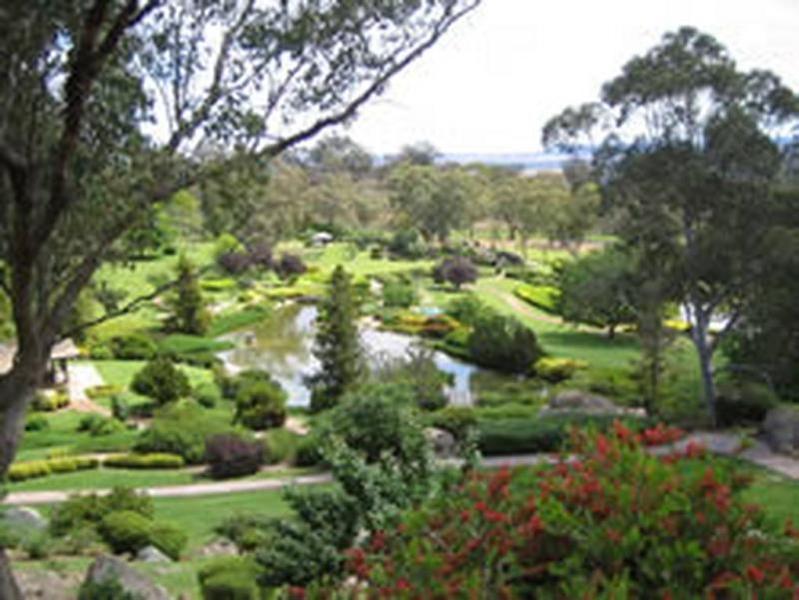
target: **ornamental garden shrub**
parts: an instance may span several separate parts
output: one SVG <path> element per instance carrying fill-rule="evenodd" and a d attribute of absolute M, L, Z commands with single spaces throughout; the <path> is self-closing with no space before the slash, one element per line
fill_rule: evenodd
<path fill-rule="evenodd" d="M 149 360 L 155 357 L 157 351 L 157 347 L 155 343 L 150 337 L 145 334 L 139 333 L 132 333 L 118 336 L 116 336 L 110 339 L 109 346 L 113 358 L 123 360 Z"/>
<path fill-rule="evenodd" d="M 235 408 L 234 423 L 239 423 L 253 430 L 263 430 L 282 426 L 287 416 L 286 407 L 287 395 L 278 382 L 271 379 L 265 372 L 263 379 L 242 382 L 239 386 L 235 398 Z"/>
<path fill-rule="evenodd" d="M 771 525 L 759 508 L 745 503 L 740 495 L 748 480 L 729 463 L 716 463 L 698 445 L 689 445 L 684 452 L 659 457 L 648 453 L 644 445 L 673 437 L 665 427 L 636 434 L 618 422 L 607 434 L 577 433 L 570 446 L 577 459 L 529 468 L 473 473 L 404 518 L 398 527 L 373 533 L 370 539 L 349 550 L 347 594 L 392 598 L 432 597 L 543 598 L 789 598 L 799 595 L 799 532 L 788 525 L 784 531 Z"/>
<path fill-rule="evenodd" d="M 49 529 L 53 536 L 59 537 L 86 527 L 95 528 L 106 515 L 112 512 L 125 511 L 135 512 L 148 519 L 152 519 L 154 514 L 154 506 L 151 498 L 144 493 L 140 494 L 131 488 L 115 487 L 108 495 L 100 496 L 94 493 L 90 494 L 70 496 L 67 500 L 55 506 L 51 514 Z"/>
<path fill-rule="evenodd" d="M 100 521 L 99 529 L 101 536 L 115 554 L 129 553 L 134 554 L 150 544 L 150 535 L 151 521 L 139 513 L 132 511 L 116 511 L 108 514 Z"/>
<path fill-rule="evenodd" d="M 441 284 L 445 282 L 451 283 L 457 291 L 463 284 L 476 282 L 478 275 L 478 271 L 476 266 L 467 258 L 460 256 L 456 256 L 445 259 L 433 269 L 433 278 L 436 283 Z"/>
<path fill-rule="evenodd" d="M 396 278 L 392 278 L 387 280 L 384 284 L 382 293 L 383 301 L 383 305 L 388 308 L 408 308 L 415 304 L 417 300 L 416 292 L 412 283 L 409 283 Z"/>
<path fill-rule="evenodd" d="M 175 367 L 174 363 L 168 358 L 161 356 L 149 362 L 135 375 L 131 384 L 131 389 L 137 393 L 151 398 L 161 405 L 175 401 L 190 394 L 191 390 L 188 378 L 185 373 Z"/>
<path fill-rule="evenodd" d="M 117 419 L 94 413 L 83 415 L 80 420 L 76 429 L 77 432 L 85 432 L 94 437 L 107 436 L 124 430 L 125 426 Z"/>
<path fill-rule="evenodd" d="M 103 462 L 103 466 L 107 468 L 142 469 L 178 469 L 185 466 L 185 461 L 181 456 L 173 454 L 161 453 L 153 453 L 151 454 L 117 454 L 106 457 Z"/>
<path fill-rule="evenodd" d="M 208 464 L 208 471 L 213 479 L 222 479 L 248 475 L 256 473 L 264 463 L 264 445 L 258 440 L 248 440 L 234 434 L 221 434 L 207 438 L 205 459 Z"/>
<path fill-rule="evenodd" d="M 197 576 L 201 591 L 203 600 L 260 600 L 268 596 L 260 590 L 257 581 L 260 571 L 257 563 L 250 557 L 229 556 L 215 558 L 204 564 L 200 569 Z"/>
<path fill-rule="evenodd" d="M 473 361 L 482 366 L 500 371 L 521 374 L 526 374 L 531 370 L 535 362 L 542 356 L 543 352 L 533 331 L 514 318 L 492 313 L 484 316 L 478 320 L 470 337 L 468 346 L 470 355 Z"/>
<path fill-rule="evenodd" d="M 732 378 L 720 383 L 716 403 L 716 412 L 720 427 L 728 427 L 742 425 L 758 425 L 763 422 L 768 411 L 779 404 L 779 399 L 767 385 L 762 383 Z"/>
<path fill-rule="evenodd" d="M 32 414 L 26 419 L 25 426 L 25 431 L 44 431 L 49 429 L 50 425 L 48 419 L 44 415 L 38 414 Z"/>
<path fill-rule="evenodd" d="M 37 392 L 31 405 L 31 406 L 34 411 L 45 412 L 55 412 L 69 405 L 70 401 L 68 394 L 61 390 L 56 390 L 55 392 L 49 393 Z"/>
<path fill-rule="evenodd" d="M 573 359 L 550 357 L 542 357 L 534 364 L 534 371 L 537 376 L 551 383 L 558 383 L 571 378 L 577 371 L 589 367 L 586 362 Z"/>

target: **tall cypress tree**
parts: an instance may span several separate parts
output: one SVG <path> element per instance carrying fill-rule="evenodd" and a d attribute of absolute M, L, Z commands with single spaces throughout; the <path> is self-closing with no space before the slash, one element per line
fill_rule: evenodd
<path fill-rule="evenodd" d="M 204 334 L 207 330 L 210 318 L 205 306 L 196 271 L 194 266 L 186 256 L 181 255 L 177 266 L 178 280 L 175 292 L 169 302 L 172 313 L 168 323 L 168 328 L 182 333 L 200 335 Z"/>
<path fill-rule="evenodd" d="M 321 370 L 312 377 L 313 391 L 311 401 L 311 410 L 317 412 L 332 407 L 344 393 L 350 389 L 364 375 L 365 367 L 357 324 L 358 308 L 353 292 L 350 275 L 339 265 L 333 272 L 330 289 L 327 297 L 320 308 L 314 354 L 321 364 Z"/>

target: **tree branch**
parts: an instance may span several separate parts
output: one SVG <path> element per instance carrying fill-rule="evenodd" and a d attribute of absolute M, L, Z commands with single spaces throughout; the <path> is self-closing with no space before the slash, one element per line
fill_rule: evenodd
<path fill-rule="evenodd" d="M 419 58 L 428 50 L 459 20 L 478 7 L 482 0 L 475 0 L 460 11 L 442 18 L 441 22 L 434 29 L 431 35 L 424 42 L 417 46 L 404 58 L 390 67 L 357 96 L 341 111 L 332 115 L 319 119 L 308 127 L 265 147 L 261 150 L 260 155 L 269 158 L 275 157 L 289 148 L 313 137 L 328 128 L 345 122 L 355 116 L 358 110 L 374 96 L 381 93 L 391 78 L 398 74 Z"/>

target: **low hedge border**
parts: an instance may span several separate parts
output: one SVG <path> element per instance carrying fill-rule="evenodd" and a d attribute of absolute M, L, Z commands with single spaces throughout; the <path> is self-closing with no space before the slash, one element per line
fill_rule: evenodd
<path fill-rule="evenodd" d="M 53 474 L 76 472 L 77 471 L 94 469 L 99 466 L 99 462 L 96 458 L 82 457 L 60 457 L 46 460 L 23 461 L 11 465 L 7 474 L 7 479 L 12 482 L 19 482 L 31 479 L 43 477 Z"/>
<path fill-rule="evenodd" d="M 107 457 L 103 462 L 103 466 L 107 468 L 148 469 L 177 469 L 185 467 L 185 460 L 179 455 L 164 453 L 152 453 L 150 454 L 118 454 Z"/>

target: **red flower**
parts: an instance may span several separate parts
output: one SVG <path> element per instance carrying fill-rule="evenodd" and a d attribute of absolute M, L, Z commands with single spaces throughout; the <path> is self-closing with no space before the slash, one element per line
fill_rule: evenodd
<path fill-rule="evenodd" d="M 295 600 L 304 600 L 306 596 L 306 593 L 304 588 L 297 586 L 290 586 L 288 589 L 288 594 L 290 599 Z"/>
<path fill-rule="evenodd" d="M 753 565 L 751 565 L 746 568 L 746 575 L 748 579 L 753 582 L 759 584 L 763 582 L 765 578 L 765 573 L 761 569 Z"/>
<path fill-rule="evenodd" d="M 411 587 L 410 583 L 405 579 L 404 578 L 400 578 L 397 582 L 396 587 L 397 590 L 402 592 L 403 591 L 408 591 L 412 588 Z"/>

